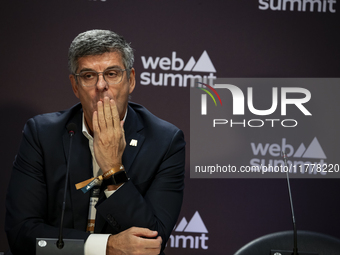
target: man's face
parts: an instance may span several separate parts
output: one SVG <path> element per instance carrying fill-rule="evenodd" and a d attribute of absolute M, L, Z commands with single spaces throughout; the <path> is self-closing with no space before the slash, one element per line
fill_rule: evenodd
<path fill-rule="evenodd" d="M 85 87 L 81 85 L 80 81 L 76 82 L 74 75 L 69 76 L 72 86 L 75 95 L 79 98 L 82 105 L 86 121 L 91 131 L 93 131 L 92 118 L 93 112 L 97 110 L 97 101 L 104 101 L 104 96 L 114 100 L 117 106 L 120 118 L 123 119 L 127 108 L 129 94 L 134 90 L 135 84 L 135 72 L 132 68 L 129 79 L 128 79 L 126 70 L 123 73 L 123 78 L 120 83 L 112 85 L 107 84 L 102 75 L 99 75 L 97 84 L 93 87 Z M 76 73 L 86 70 L 93 70 L 97 72 L 102 72 L 110 68 L 117 67 L 123 70 L 125 69 L 121 55 L 119 52 L 108 52 L 101 55 L 86 56 L 78 59 L 78 68 Z"/>

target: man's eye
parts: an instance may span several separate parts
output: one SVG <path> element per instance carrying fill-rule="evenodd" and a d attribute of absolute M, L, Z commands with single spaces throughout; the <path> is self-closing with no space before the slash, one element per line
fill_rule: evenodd
<path fill-rule="evenodd" d="M 111 78 L 116 77 L 118 74 L 118 72 L 114 70 L 109 70 L 111 71 L 106 72 L 106 75 Z"/>
<path fill-rule="evenodd" d="M 94 79 L 96 76 L 96 74 L 92 72 L 87 72 L 85 73 L 84 73 L 80 76 L 83 78 L 87 80 Z"/>

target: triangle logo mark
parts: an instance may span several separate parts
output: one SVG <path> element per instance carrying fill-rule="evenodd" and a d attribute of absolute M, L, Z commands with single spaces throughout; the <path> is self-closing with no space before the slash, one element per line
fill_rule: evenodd
<path fill-rule="evenodd" d="M 306 149 L 303 143 L 302 142 L 298 149 L 294 155 L 294 157 L 298 157 L 298 158 L 302 156 Z"/>
<path fill-rule="evenodd" d="M 196 63 L 196 62 L 193 57 L 191 57 L 186 65 L 183 70 L 186 71 L 191 71 L 192 69 Z"/>
<path fill-rule="evenodd" d="M 307 149 L 303 156 L 303 158 L 312 158 L 325 159 L 327 158 L 321 146 L 316 137 L 315 137 Z"/>
<path fill-rule="evenodd" d="M 201 72 L 216 72 L 216 70 L 207 53 L 207 51 L 204 51 L 198 60 L 196 64 L 192 70 L 192 71 Z"/>
<path fill-rule="evenodd" d="M 180 232 L 182 232 L 187 225 L 187 221 L 185 217 L 183 217 L 181 221 L 177 227 L 175 231 Z"/>
<path fill-rule="evenodd" d="M 187 226 L 184 230 L 184 232 L 202 233 L 208 233 L 208 232 L 197 210 L 194 215 L 191 219 Z"/>

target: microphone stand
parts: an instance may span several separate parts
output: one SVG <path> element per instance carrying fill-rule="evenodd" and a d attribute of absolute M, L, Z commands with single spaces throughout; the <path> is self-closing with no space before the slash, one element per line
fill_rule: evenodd
<path fill-rule="evenodd" d="M 289 195 L 290 205 L 292 216 L 293 230 L 294 240 L 294 244 L 293 251 L 281 250 L 271 250 L 271 255 L 318 255 L 317 253 L 303 252 L 298 253 L 297 240 L 297 231 L 295 218 L 291 190 L 288 170 L 289 170 L 287 162 L 287 155 L 283 150 L 282 153 L 285 165 L 286 173 L 286 177 Z"/>
<path fill-rule="evenodd" d="M 66 177 L 65 182 L 64 195 L 62 209 L 60 225 L 59 238 L 56 244 L 56 245 L 58 249 L 62 249 L 64 247 L 64 243 L 62 235 L 63 231 L 63 225 L 65 209 L 66 199 L 68 182 L 69 170 L 69 162 L 67 165 Z M 70 139 L 70 143 L 69 148 L 70 148 L 68 156 L 68 163 L 70 160 L 71 150 L 72 146 L 73 136 L 75 133 L 72 128 L 72 130 L 69 131 Z M 69 124 L 72 125 L 73 123 Z"/>
<path fill-rule="evenodd" d="M 294 235 L 294 242 L 293 255 L 298 255 L 297 240 L 297 230 L 296 226 L 294 210 L 293 206 L 293 202 L 292 197 L 290 183 L 288 171 L 289 167 L 288 169 L 287 159 L 287 155 L 284 150 L 283 152 L 282 152 L 285 165 L 286 169 L 287 169 L 286 174 L 287 183 L 288 187 L 290 204 L 291 211 L 292 215 L 292 219 Z"/>

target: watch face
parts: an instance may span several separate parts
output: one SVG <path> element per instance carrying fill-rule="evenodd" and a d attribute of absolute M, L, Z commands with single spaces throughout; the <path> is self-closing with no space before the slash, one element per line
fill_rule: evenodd
<path fill-rule="evenodd" d="M 128 178 L 126 173 L 125 170 L 120 170 L 122 171 L 117 172 L 110 177 L 111 178 L 105 179 L 104 180 L 104 185 L 115 185 L 123 183 L 128 181 Z"/>
<path fill-rule="evenodd" d="M 115 184 L 120 184 L 125 182 L 129 180 L 128 179 L 125 171 L 123 170 L 124 171 L 120 171 L 116 173 L 112 176 L 114 180 Z"/>

